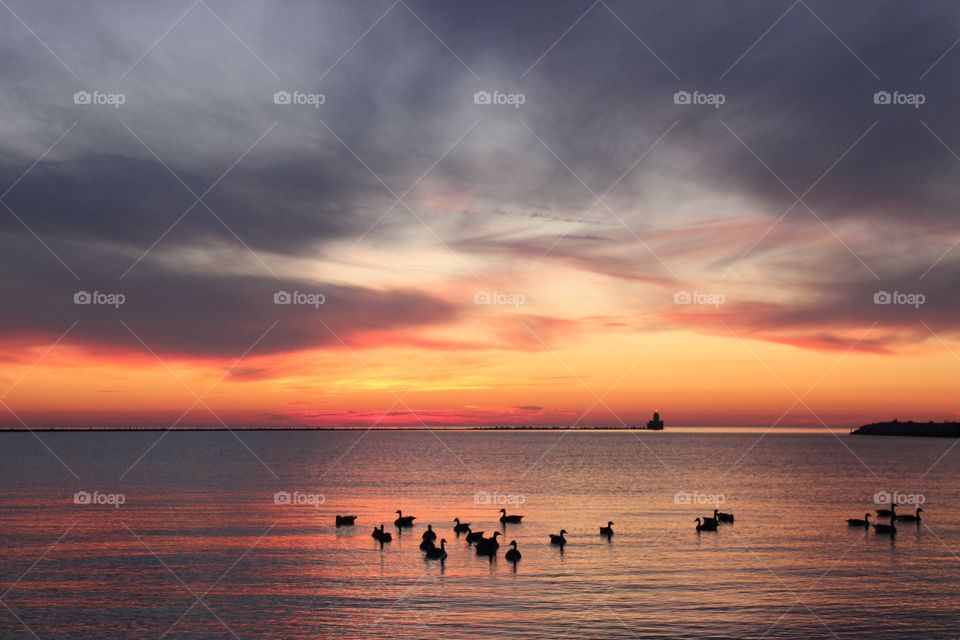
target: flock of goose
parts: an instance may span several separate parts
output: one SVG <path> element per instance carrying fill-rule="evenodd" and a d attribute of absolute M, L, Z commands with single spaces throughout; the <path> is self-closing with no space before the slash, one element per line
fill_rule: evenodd
<path fill-rule="evenodd" d="M 498 537 L 502 535 L 500 531 L 496 531 L 489 537 L 484 537 L 484 531 L 473 531 L 470 523 L 462 522 L 458 517 L 453 520 L 454 525 L 453 530 L 457 537 L 464 533 L 466 542 L 475 548 L 477 555 L 495 557 L 500 547 Z M 420 549 L 428 560 L 445 560 L 447 556 L 445 546 L 447 541 L 443 537 L 437 546 L 437 534 L 430 523 L 423 534 Z M 414 527 L 415 516 L 404 516 L 401 510 L 397 510 L 394 525 L 400 530 Z M 522 524 L 523 515 L 510 514 L 504 509 L 500 509 L 499 522 L 506 528 L 507 524 Z M 392 534 L 385 531 L 385 525 L 381 524 L 378 528 L 373 529 L 371 536 L 382 545 L 392 541 Z M 521 559 L 522 555 L 515 540 L 509 543 L 509 548 L 504 555 L 507 561 L 515 563 Z M 566 530 L 562 530 L 557 534 L 550 534 L 550 543 L 562 547 L 566 544 Z M 356 516 L 339 516 L 335 517 L 337 526 L 349 526 L 355 523 Z M 600 535 L 610 538 L 613 534 L 613 522 L 609 521 L 606 526 L 600 527 Z"/>
<path fill-rule="evenodd" d="M 862 527 L 868 530 L 872 526 L 876 534 L 896 535 L 897 531 L 896 522 L 911 522 L 915 523 L 919 526 L 921 519 L 922 508 L 916 508 L 915 514 L 895 514 L 896 505 L 891 505 L 889 509 L 878 509 L 876 512 L 878 518 L 890 518 L 890 524 L 874 523 L 869 522 L 872 517 L 870 513 L 866 513 L 863 519 L 847 519 L 848 526 L 855 527 Z"/>
<path fill-rule="evenodd" d="M 871 513 L 866 513 L 863 519 L 848 519 L 847 524 L 852 527 L 874 528 L 876 534 L 897 535 L 896 522 L 914 522 L 919 526 L 923 509 L 918 507 L 915 514 L 896 514 L 896 505 L 891 505 L 890 509 L 877 509 L 877 518 L 890 518 L 890 524 L 871 523 Z M 463 522 L 458 517 L 453 520 L 453 531 L 457 537 L 464 533 L 466 542 L 475 548 L 477 555 L 495 557 L 500 547 L 498 537 L 502 535 L 500 531 L 494 531 L 490 537 L 484 537 L 485 531 L 472 531 L 471 523 Z M 428 524 L 419 547 L 426 559 L 444 561 L 447 557 L 446 547 L 447 539 L 441 538 L 437 547 L 437 534 L 432 525 Z M 735 520 L 734 514 L 721 512 L 715 508 L 713 515 L 695 518 L 697 532 L 716 532 L 721 524 L 733 524 Z M 414 527 L 415 516 L 404 516 L 401 510 L 397 510 L 394 524 L 400 531 Z M 504 509 L 500 509 L 499 521 L 506 531 L 506 524 L 522 524 L 523 515 L 510 514 Z M 392 541 L 392 533 L 385 531 L 385 524 L 373 529 L 371 536 L 382 545 Z M 507 561 L 517 563 L 522 557 L 516 541 L 512 540 L 504 556 Z M 556 534 L 549 534 L 549 544 L 563 548 L 567 541 L 565 528 Z M 352 515 L 336 515 L 336 527 L 354 526 L 357 516 Z M 612 520 L 599 527 L 599 535 L 611 539 L 614 533 Z"/>
<path fill-rule="evenodd" d="M 502 535 L 500 531 L 494 531 L 490 537 L 484 537 L 485 531 L 472 531 L 471 523 L 463 522 L 457 517 L 453 521 L 453 531 L 457 537 L 464 533 L 466 542 L 475 548 L 477 555 L 495 557 L 501 545 L 498 537 Z M 446 547 L 447 539 L 441 538 L 437 546 L 437 534 L 432 525 L 428 524 L 419 547 L 424 553 L 426 559 L 444 561 L 447 557 Z M 734 514 L 718 512 L 715 508 L 713 517 L 696 518 L 696 531 L 716 531 L 719 523 L 734 523 Z M 397 517 L 393 523 L 400 531 L 414 527 L 415 516 L 403 515 L 402 510 L 396 510 Z M 392 541 L 393 537 L 391 533 L 386 531 L 384 523 L 372 530 L 371 537 L 382 545 Z M 505 532 L 507 524 L 521 524 L 524 516 L 515 514 L 508 514 L 505 509 L 500 509 L 499 521 L 503 526 Z M 511 540 L 503 557 L 508 561 L 514 563 L 518 562 L 522 556 L 516 541 Z M 556 534 L 549 534 L 550 545 L 559 546 L 562 550 L 568 541 L 566 529 L 562 529 Z M 351 526 L 355 525 L 357 515 L 336 515 L 336 527 Z M 606 525 L 599 527 L 599 535 L 611 539 L 614 534 L 613 521 L 608 521 Z"/>

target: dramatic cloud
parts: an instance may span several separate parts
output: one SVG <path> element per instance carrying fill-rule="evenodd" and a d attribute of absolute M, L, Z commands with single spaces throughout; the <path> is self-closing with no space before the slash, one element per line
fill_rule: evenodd
<path fill-rule="evenodd" d="M 5 283 L 0 331 L 10 339 L 43 335 L 48 341 L 65 332 L 74 320 L 78 321 L 68 339 L 98 349 L 150 350 L 166 356 L 238 358 L 250 350 L 256 355 L 330 346 L 335 348 L 382 345 L 407 339 L 391 335 L 394 330 L 441 325 L 455 320 L 457 309 L 449 303 L 413 289 L 379 290 L 312 280 L 174 270 L 148 261 L 139 266 L 121 281 L 115 276 L 129 266 L 130 260 L 90 247 L 60 253 L 67 262 L 81 267 L 82 279 L 63 278 L 59 265 L 50 265 L 49 256 L 6 235 L 0 238 L 0 249 L 7 258 L 0 267 L 0 277 Z M 236 376 L 256 376 L 258 371 L 242 369 L 231 373 Z"/>
<path fill-rule="evenodd" d="M 239 356 L 279 320 L 255 348 L 264 355 L 330 348 L 393 346 L 414 350 L 538 351 L 628 331 L 638 335 L 675 325 L 709 336 L 735 334 L 810 350 L 845 350 L 870 327 L 855 349 L 890 355 L 960 336 L 960 307 L 951 291 L 960 274 L 956 210 L 960 169 L 960 124 L 957 120 L 960 21 L 953 0 L 908 3 L 886 0 L 864 7 L 826 2 L 512 2 L 259 2 L 85 3 L 12 1 L 0 13 L 0 111 L 0 342 L 47 345 L 78 320 L 64 344 L 125 354 L 144 351 L 120 320 L 160 354 L 219 361 Z M 72 303 L 76 291 L 123 293 L 121 309 Z M 321 306 L 273 304 L 277 291 L 323 293 Z M 725 295 L 723 306 L 678 305 L 673 296 L 683 291 Z M 523 308 L 475 303 L 479 291 L 524 295 Z M 924 294 L 924 304 L 873 304 L 875 293 Z M 230 371 L 230 380 L 269 380 L 272 371 L 257 364 Z M 495 409 L 533 410 L 512 399 Z M 449 341 L 479 321 L 480 333 Z"/>

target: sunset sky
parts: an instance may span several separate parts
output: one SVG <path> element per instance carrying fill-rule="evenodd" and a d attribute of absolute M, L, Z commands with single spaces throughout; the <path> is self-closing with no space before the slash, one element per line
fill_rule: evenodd
<path fill-rule="evenodd" d="M 131 426 L 637 424 L 659 408 L 669 425 L 849 426 L 885 418 L 952 420 L 960 414 L 960 255 L 958 218 L 960 25 L 952 2 L 870 3 L 870 11 L 835 3 L 490 2 L 237 3 L 214 0 L 139 4 L 11 1 L 0 12 L 0 254 L 0 423 L 7 426 L 127 425 Z M 91 304 L 75 304 L 77 292 L 100 293 Z M 292 304 L 276 304 L 277 292 L 298 293 Z"/>

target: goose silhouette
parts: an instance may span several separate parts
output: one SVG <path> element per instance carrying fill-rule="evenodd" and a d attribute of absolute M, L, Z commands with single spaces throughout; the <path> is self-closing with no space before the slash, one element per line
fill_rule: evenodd
<path fill-rule="evenodd" d="M 441 539 L 440 543 L 440 547 L 434 547 L 426 551 L 425 555 L 426 559 L 433 560 L 442 560 L 446 559 L 447 555 L 445 548 L 446 539 Z"/>
<path fill-rule="evenodd" d="M 559 534 L 550 534 L 550 543 L 554 545 L 558 545 L 562 546 L 566 544 L 567 541 L 564 536 L 568 532 L 565 530 L 561 530 Z"/>
<path fill-rule="evenodd" d="M 698 532 L 703 531 L 717 531 L 718 524 L 716 520 L 712 518 L 704 518 L 702 519 L 698 517 L 695 521 L 696 523 L 696 529 Z"/>
<path fill-rule="evenodd" d="M 891 517 L 896 518 L 895 507 L 897 505 L 891 505 L 890 509 L 880 509 L 876 510 L 876 514 L 880 517 Z"/>
<path fill-rule="evenodd" d="M 340 515 L 336 515 L 335 523 L 337 527 L 344 526 L 350 526 L 354 525 L 357 517 L 356 515 L 350 515 L 344 516 Z"/>
<path fill-rule="evenodd" d="M 873 524 L 874 529 L 876 534 L 883 534 L 894 535 L 897 533 L 897 529 L 895 525 L 891 521 L 891 524 Z"/>
<path fill-rule="evenodd" d="M 717 509 L 714 510 L 714 518 L 720 523 L 734 523 L 734 515 L 731 513 L 718 512 L 720 511 Z"/>
<path fill-rule="evenodd" d="M 455 524 L 454 528 L 454 532 L 458 534 L 466 532 L 469 532 L 470 528 L 470 523 L 462 523 L 458 517 L 454 519 Z"/>
<path fill-rule="evenodd" d="M 483 540 L 484 531 L 471 531 L 468 526 L 467 532 L 466 539 L 465 537 L 467 543 L 470 544 Z"/>
<path fill-rule="evenodd" d="M 432 526 L 428 524 L 428 529 L 422 534 L 422 540 L 426 541 L 430 541 L 432 542 L 436 540 L 437 536 L 435 532 L 433 531 Z"/>
<path fill-rule="evenodd" d="M 614 532 L 612 526 L 615 523 L 609 520 L 606 527 L 599 527 L 600 535 L 608 537 L 612 536 Z"/>
<path fill-rule="evenodd" d="M 392 534 L 388 532 L 385 532 L 383 523 L 381 524 L 379 530 L 374 529 L 374 536 L 381 544 L 392 541 Z"/>
<path fill-rule="evenodd" d="M 868 529 L 870 525 L 870 520 L 871 516 L 868 512 L 864 515 L 864 519 L 847 519 L 848 526 L 863 527 Z"/>
<path fill-rule="evenodd" d="M 499 531 L 495 531 L 491 538 L 484 538 L 477 542 L 476 549 L 476 553 L 479 555 L 491 555 L 495 554 L 499 547 L 499 543 L 496 538 L 501 535 Z"/>
<path fill-rule="evenodd" d="M 508 523 L 521 523 L 523 515 L 507 515 L 506 509 L 500 509 L 501 516 L 499 519 L 500 522 L 505 524 Z"/>
<path fill-rule="evenodd" d="M 914 522 L 919 523 L 921 522 L 921 518 L 920 514 L 924 510 L 921 508 L 917 508 L 915 515 L 906 514 L 902 515 L 897 515 L 895 518 L 896 521 Z"/>
<path fill-rule="evenodd" d="M 515 540 L 510 542 L 512 548 L 507 551 L 504 556 L 506 560 L 514 563 L 518 562 L 522 558 L 521 554 L 517 548 L 517 543 Z"/>
<path fill-rule="evenodd" d="M 413 527 L 414 516 L 403 516 L 401 510 L 398 510 L 394 513 L 398 514 L 398 518 L 396 519 L 394 523 L 398 528 L 407 527 Z"/>

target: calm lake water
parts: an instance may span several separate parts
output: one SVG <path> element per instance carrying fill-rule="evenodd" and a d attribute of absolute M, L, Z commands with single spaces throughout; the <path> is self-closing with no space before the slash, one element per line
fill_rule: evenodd
<path fill-rule="evenodd" d="M 903 638 L 957 637 L 960 620 L 957 592 L 960 581 L 960 446 L 940 459 L 955 441 L 772 433 L 759 441 L 757 433 L 503 432 L 260 432 L 232 433 L 170 433 L 152 447 L 160 433 L 39 433 L 77 479 L 32 434 L 0 433 L 0 591 L 0 637 L 5 638 L 705 638 Z M 920 496 L 925 510 L 922 526 L 901 522 L 895 539 L 846 527 L 845 518 L 864 516 L 878 491 Z M 500 555 L 492 564 L 452 534 L 454 515 L 491 534 L 500 505 L 525 516 L 523 525 L 508 525 L 505 541 L 516 540 L 524 556 L 516 569 Z M 693 519 L 712 510 L 704 501 L 720 495 L 737 524 L 698 534 Z M 427 522 L 449 541 L 446 563 L 426 562 L 417 546 Z M 392 524 L 396 508 L 416 517 L 417 527 L 400 535 Z M 381 549 L 369 534 L 382 521 L 395 539 Z M 570 531 L 564 552 L 547 544 L 548 532 Z M 334 529 L 335 513 L 359 515 L 357 527 Z M 74 504 L 77 491 L 86 491 L 107 504 Z M 615 521 L 612 541 L 598 537 L 598 526 Z M 275 493 L 288 492 L 300 504 L 276 504 Z"/>

